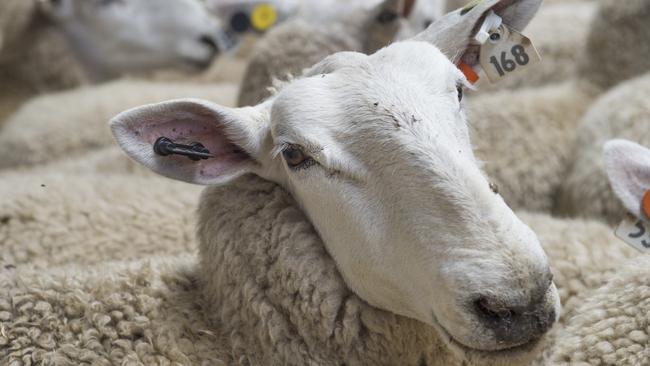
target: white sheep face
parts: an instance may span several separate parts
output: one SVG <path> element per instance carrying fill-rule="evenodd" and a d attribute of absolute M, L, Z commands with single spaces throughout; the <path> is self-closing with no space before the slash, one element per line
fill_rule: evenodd
<path fill-rule="evenodd" d="M 407 41 L 394 44 L 370 56 L 349 52 L 331 56 L 282 89 L 275 97 L 257 106 L 233 109 L 198 100 L 182 100 L 141 107 L 122 113 L 112 121 L 113 133 L 127 153 L 153 170 L 173 178 L 201 184 L 223 184 L 242 174 L 253 173 L 282 185 L 293 194 L 318 231 L 349 287 L 371 305 L 433 325 L 452 348 L 475 361 L 493 362 L 501 356 L 514 363 L 517 355 L 525 358 L 559 315 L 559 300 L 546 257 L 534 233 L 522 223 L 491 188 L 473 154 L 459 90 L 467 82 L 461 72 L 435 45 L 420 41 Z M 153 153 L 152 145 L 161 135 L 180 142 L 201 141 L 217 158 L 194 162 L 182 156 L 160 157 Z M 474 23 L 463 33 L 454 28 L 455 37 L 467 37 Z M 456 53 L 448 42 L 440 47 Z M 426 38 L 441 39 L 430 34 Z"/>
<path fill-rule="evenodd" d="M 74 50 L 89 69 L 91 76 L 99 79 L 132 72 L 145 72 L 155 68 L 179 67 L 189 69 L 201 69 L 207 67 L 218 53 L 216 39 L 219 29 L 217 22 L 198 0 L 40 0 L 41 10 L 61 28 L 70 40 Z"/>

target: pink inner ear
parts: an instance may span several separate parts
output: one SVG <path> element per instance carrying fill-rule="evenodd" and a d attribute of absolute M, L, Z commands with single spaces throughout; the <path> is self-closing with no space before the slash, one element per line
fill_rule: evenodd
<path fill-rule="evenodd" d="M 193 161 L 187 157 L 175 155 L 162 157 L 158 157 L 167 163 L 180 168 L 194 170 L 195 175 L 207 179 L 224 176 L 233 173 L 247 161 L 251 160 L 250 156 L 226 137 L 222 122 L 212 114 L 199 111 L 188 112 L 176 111 L 141 120 L 133 127 L 133 132 L 139 139 L 143 140 L 152 147 L 156 140 L 161 137 L 167 137 L 176 143 L 187 144 L 198 142 L 204 145 L 214 157 L 205 160 Z"/>

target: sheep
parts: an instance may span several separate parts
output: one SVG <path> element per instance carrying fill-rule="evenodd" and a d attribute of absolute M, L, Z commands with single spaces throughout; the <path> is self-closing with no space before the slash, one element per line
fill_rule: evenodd
<path fill-rule="evenodd" d="M 118 3 L 114 1 L 91 2 L 83 0 L 41 0 L 37 1 L 7 0 L 0 4 L 0 32 L 3 36 L 3 47 L 0 56 L 0 83 L 5 87 L 2 99 L 13 97 L 13 102 L 3 106 L 3 117 L 7 115 L 28 97 L 44 91 L 62 90 L 89 82 L 101 81 L 127 73 L 140 73 L 163 67 L 182 67 L 189 70 L 203 69 L 209 65 L 218 52 L 214 36 L 219 30 L 218 24 L 197 0 L 167 1 L 163 4 L 132 0 Z"/>
<path fill-rule="evenodd" d="M 644 75 L 621 84 L 599 98 L 590 108 L 583 118 L 577 131 L 577 138 L 574 149 L 574 159 L 565 176 L 555 206 L 555 213 L 561 216 L 579 216 L 591 218 L 602 219 L 611 224 L 615 224 L 623 217 L 625 210 L 607 182 L 605 169 L 601 156 L 601 149 L 607 140 L 613 138 L 626 138 L 650 147 L 650 132 L 647 127 L 650 116 L 650 108 L 645 97 L 650 93 L 650 73 Z"/>
<path fill-rule="evenodd" d="M 462 105 L 462 86 L 468 82 L 453 62 L 473 51 L 469 39 L 488 11 L 497 11 L 510 23 L 524 27 L 542 3 L 536 0 L 507 1 L 489 0 L 467 10 L 450 13 L 411 40 L 395 43 L 369 56 L 353 52 L 335 53 L 312 67 L 304 76 L 284 86 L 274 97 L 253 107 L 229 108 L 199 99 L 181 99 L 130 109 L 114 117 L 110 127 L 118 143 L 131 158 L 159 174 L 182 181 L 215 186 L 204 191 L 199 209 L 198 234 L 202 276 L 214 321 L 222 324 L 233 343 L 233 353 L 254 363 L 290 364 L 331 363 L 421 364 L 430 359 L 460 357 L 485 364 L 507 360 L 518 364 L 531 359 L 540 340 L 559 316 L 559 297 L 552 281 L 547 258 L 531 229 L 517 218 L 485 178 L 473 155 Z M 316 251 L 274 245 L 245 222 L 260 211 L 266 217 L 264 198 L 249 211 L 239 200 L 222 201 L 218 186 L 230 183 L 231 189 L 252 186 L 256 198 L 267 192 L 289 192 L 310 220 L 323 243 Z M 222 225 L 233 220 L 256 238 L 242 238 Z M 307 267 L 294 262 L 282 254 L 306 254 L 311 261 Z M 267 217 L 302 216 L 283 209 Z M 214 214 L 216 205 L 234 211 L 226 216 Z M 267 278 L 250 274 L 250 268 L 260 268 Z M 360 317 L 365 326 L 346 326 Z M 360 315 L 355 309 L 366 303 L 368 311 Z M 268 254 L 262 259 L 253 254 L 258 248 Z M 273 231 L 281 239 L 288 232 Z M 322 259 L 325 248 L 332 259 Z M 269 290 L 259 294 L 258 284 Z"/>
<path fill-rule="evenodd" d="M 619 264 L 615 275 L 602 287 L 585 295 L 583 303 L 576 308 L 572 318 L 568 320 L 565 328 L 557 331 L 554 344 L 544 355 L 544 361 L 556 364 L 575 364 L 579 362 L 593 364 L 637 365 L 650 363 L 650 354 L 647 349 L 650 323 L 648 312 L 650 305 L 650 261 L 647 256 Z M 609 140 L 604 146 L 604 166 L 614 191 L 628 212 L 637 218 L 648 219 L 648 211 L 642 202 L 650 187 L 650 150 L 629 140 Z M 649 239 L 650 235 L 646 232 L 646 225 L 637 225 L 629 237 L 638 237 L 637 230 L 643 228 L 640 239 Z"/>
<path fill-rule="evenodd" d="M 156 180 L 146 176 L 125 176 L 118 174 L 90 175 L 62 167 L 54 169 L 39 169 L 29 172 L 15 172 L 3 174 L 0 183 L 0 195 L 4 198 L 0 204 L 0 262 L 5 265 L 44 268 L 69 264 L 90 265 L 163 253 L 170 255 L 189 253 L 195 249 L 192 231 L 195 225 L 193 212 L 199 195 L 197 187 L 183 186 L 174 182 Z"/>
<path fill-rule="evenodd" d="M 599 7 L 589 37 L 586 53 L 579 64 L 577 80 L 538 88 L 497 92 L 468 99 L 469 118 L 473 123 L 473 140 L 476 144 L 476 155 L 486 163 L 485 169 L 489 177 L 494 180 L 509 205 L 513 208 L 544 212 L 552 212 L 567 170 L 573 158 L 573 148 L 579 122 L 591 103 L 609 87 L 625 80 L 628 75 L 641 74 L 650 70 L 650 58 L 644 56 L 648 53 L 644 36 L 650 32 L 650 0 L 623 2 L 604 0 L 599 2 Z M 627 47 L 629 42 L 639 43 L 637 48 Z M 635 62 L 623 63 L 629 58 L 634 58 Z M 602 66 L 602 74 L 593 70 Z M 625 44 L 616 40 L 625 38 Z M 609 55 L 608 59 L 597 55 Z M 610 72 L 614 67 L 620 71 Z M 600 62 L 592 62 L 596 58 Z"/>
<path fill-rule="evenodd" d="M 31 166 L 82 153 L 89 150 L 110 146 L 112 142 L 109 132 L 104 123 L 121 110 L 141 104 L 190 95 L 217 100 L 227 105 L 233 105 L 237 90 L 235 86 L 226 84 L 216 85 L 197 85 L 186 83 L 161 83 L 123 79 L 92 87 L 87 87 L 34 98 L 26 104 L 9 119 L 0 134 L 0 169 Z"/>
<path fill-rule="evenodd" d="M 398 33 L 403 31 L 404 25 L 400 18 L 408 16 L 412 1 L 396 0 L 383 0 L 370 11 L 363 8 L 348 10 L 345 16 L 330 23 L 325 23 L 299 19 L 287 22 L 271 30 L 256 44 L 245 72 L 237 102 L 239 106 L 255 105 L 271 95 L 271 88 L 276 78 L 286 79 L 289 75 L 299 75 L 302 71 L 330 54 L 341 51 L 360 51 L 366 53 L 372 53 L 392 41 Z"/>

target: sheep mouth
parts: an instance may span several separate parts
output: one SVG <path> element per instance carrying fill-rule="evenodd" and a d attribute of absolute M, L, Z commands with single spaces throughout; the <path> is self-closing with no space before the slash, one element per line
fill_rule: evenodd
<path fill-rule="evenodd" d="M 490 350 L 478 349 L 467 345 L 453 337 L 439 322 L 433 313 L 434 326 L 445 343 L 452 349 L 458 351 L 456 352 L 469 360 L 483 360 L 483 361 L 499 359 L 515 360 L 520 359 L 530 359 L 535 355 L 535 351 L 540 348 L 542 338 L 534 339 L 528 342 L 497 350 Z"/>

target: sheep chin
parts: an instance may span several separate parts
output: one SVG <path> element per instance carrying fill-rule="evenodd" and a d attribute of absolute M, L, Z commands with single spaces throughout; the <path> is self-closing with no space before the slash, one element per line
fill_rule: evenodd
<path fill-rule="evenodd" d="M 527 343 L 500 350 L 479 350 L 466 345 L 455 339 L 438 321 L 434 312 L 432 325 L 437 332 L 444 343 L 452 352 L 472 365 L 477 366 L 504 366 L 529 365 L 541 350 L 544 337 L 533 340 Z"/>

